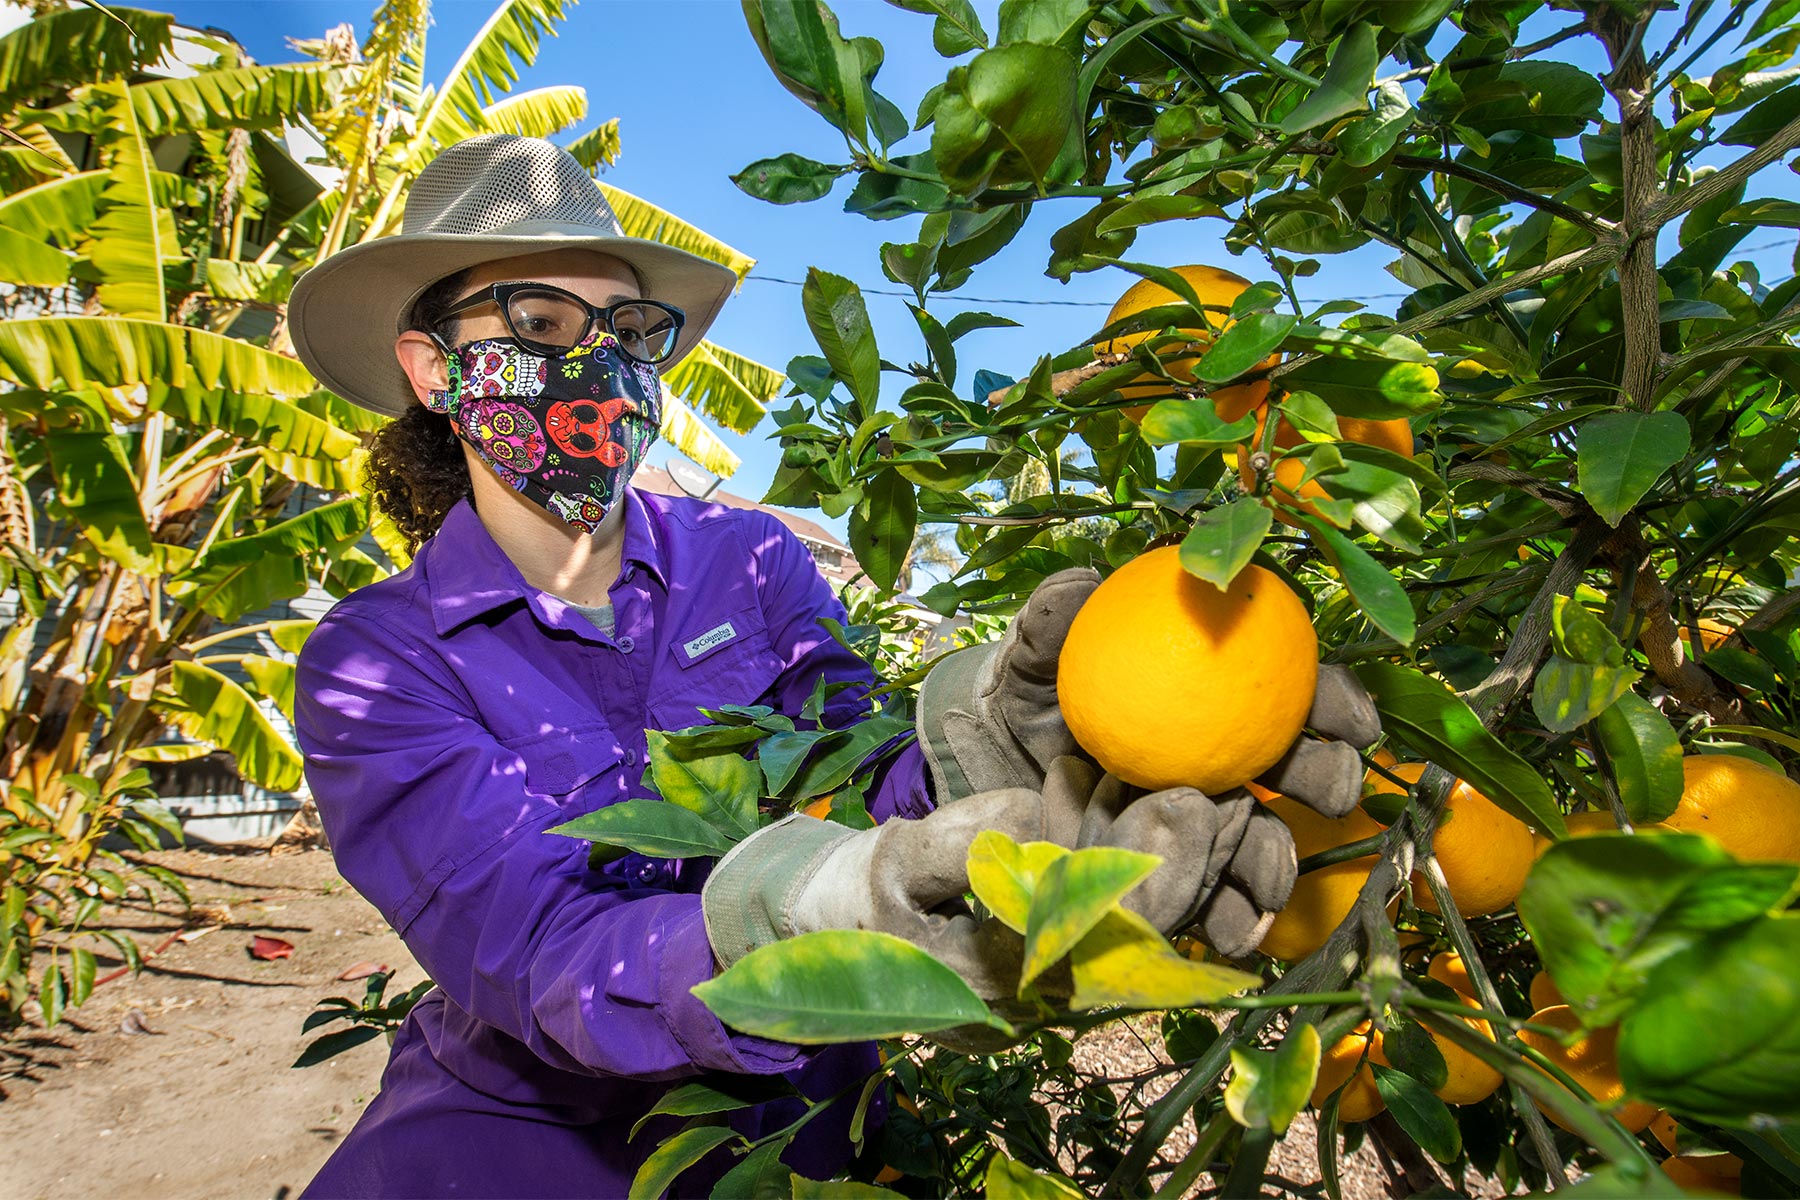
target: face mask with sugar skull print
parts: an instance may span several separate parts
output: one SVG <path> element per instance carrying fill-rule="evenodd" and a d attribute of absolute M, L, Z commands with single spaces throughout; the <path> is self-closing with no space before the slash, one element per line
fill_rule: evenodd
<path fill-rule="evenodd" d="M 450 416 L 458 433 L 504 482 L 573 527 L 592 534 L 622 495 L 626 485 L 657 438 L 661 415 L 661 388 L 656 366 L 634 362 L 620 351 L 614 338 L 597 330 L 560 358 L 546 359 L 504 339 L 480 340 L 455 348 L 446 355 L 450 387 L 427 400 L 426 407 Z"/>

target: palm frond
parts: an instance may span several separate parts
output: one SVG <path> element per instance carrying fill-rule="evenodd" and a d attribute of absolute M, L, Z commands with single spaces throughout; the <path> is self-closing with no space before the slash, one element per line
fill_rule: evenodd
<path fill-rule="evenodd" d="M 673 449 L 721 478 L 729 478 L 741 464 L 741 460 L 705 422 L 689 407 L 665 388 L 663 398 L 662 437 Z"/>
<path fill-rule="evenodd" d="M 608 166 L 617 165 L 622 149 L 619 118 L 612 118 L 570 143 L 566 148 L 590 173 L 596 171 L 603 165 Z"/>
<path fill-rule="evenodd" d="M 420 151 L 426 156 L 480 128 L 483 107 L 494 103 L 497 95 L 508 92 L 519 77 L 520 66 L 534 63 L 541 41 L 564 16 L 565 0 L 502 0 L 487 21 L 470 40 L 421 117 L 415 142 L 415 161 Z"/>
<path fill-rule="evenodd" d="M 755 264 L 755 259 L 704 232 L 661 208 L 630 193 L 604 182 L 598 182 L 600 187 L 628 235 L 659 241 L 729 267 L 741 280 Z"/>
<path fill-rule="evenodd" d="M 116 7 L 107 12 L 83 7 L 39 17 L 0 38 L 0 111 L 10 111 L 31 98 L 99 79 L 127 76 L 160 59 L 172 44 L 173 15 Z"/>
<path fill-rule="evenodd" d="M 182 391 L 221 389 L 241 394 L 297 399 L 314 393 L 319 385 L 299 362 L 244 341 L 166 322 L 109 317 L 48 317 L 0 321 L 0 377 L 20 385 L 45 390 L 66 390 L 93 387 L 124 388 L 161 383 Z"/>
<path fill-rule="evenodd" d="M 81 251 L 100 275 L 97 296 L 107 309 L 123 316 L 162 319 L 167 310 L 164 258 L 181 254 L 171 213 L 157 203 L 152 176 L 153 162 L 130 97 L 131 87 L 119 81 L 95 85 L 94 92 L 110 96 L 109 111 L 114 125 L 107 149 L 107 180 L 99 201 L 99 214 Z"/>
<path fill-rule="evenodd" d="M 510 133 L 528 137 L 547 138 L 585 119 L 587 114 L 587 97 L 583 88 L 571 84 L 534 89 L 501 99 L 481 110 L 481 127 L 485 132 Z"/>
<path fill-rule="evenodd" d="M 20 232 L 50 239 L 65 247 L 74 247 L 85 237 L 96 218 L 98 202 L 109 176 L 105 170 L 94 170 L 53 179 L 0 198 L 0 224 Z"/>
<path fill-rule="evenodd" d="M 785 381 L 782 375 L 761 364 L 709 342 L 702 342 L 681 362 L 663 372 L 664 381 L 689 404 L 734 432 L 747 434 L 766 413 L 766 405 Z"/>
<path fill-rule="evenodd" d="M 189 130 L 233 127 L 250 129 L 279 128 L 300 117 L 324 110 L 331 104 L 334 68 L 325 64 L 292 64 L 272 66 L 252 66 L 206 71 L 184 78 L 159 79 L 132 85 L 132 98 L 143 134 L 154 137 Z"/>
<path fill-rule="evenodd" d="M 292 270 L 285 266 L 212 257 L 205 264 L 204 277 L 195 281 L 207 294 L 220 299 L 273 305 L 285 303 L 295 283 Z"/>
<path fill-rule="evenodd" d="M 0 282 L 16 285 L 50 288 L 67 284 L 74 260 L 71 256 L 39 239 L 5 226 L 0 226 Z"/>

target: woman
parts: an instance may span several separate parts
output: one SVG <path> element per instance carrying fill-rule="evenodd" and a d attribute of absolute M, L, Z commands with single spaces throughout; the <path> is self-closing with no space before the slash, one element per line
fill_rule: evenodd
<path fill-rule="evenodd" d="M 391 417 L 370 456 L 371 492 L 418 551 L 409 569 L 348 596 L 319 623 L 300 658 L 295 727 L 341 874 L 384 914 L 436 984 L 399 1030 L 379 1095 L 309 1188 L 309 1196 L 618 1196 L 679 1117 L 642 1118 L 674 1083 L 700 1076 L 778 1076 L 805 1097 L 854 1092 L 875 1061 L 866 1045 L 808 1050 L 727 1030 L 688 990 L 760 944 L 813 929 L 876 928 L 922 943 L 992 998 L 1017 990 L 1017 935 L 943 910 L 966 890 L 966 846 L 983 827 L 1072 846 L 1084 837 L 1166 854 L 1142 901 L 1164 929 L 1198 920 L 1220 944 L 1251 948 L 1293 880 L 1292 840 L 1248 799 L 1218 806 L 1189 788 L 1152 797 L 1098 820 L 1086 810 L 1096 785 L 1054 707 L 1055 653 L 1093 574 L 1052 576 L 998 645 L 958 662 L 921 707 L 922 743 L 899 754 L 867 791 L 873 831 L 793 817 L 751 836 L 719 864 L 626 857 L 590 869 L 585 844 L 546 830 L 645 789 L 645 731 L 697 724 L 701 706 L 766 703 L 797 718 L 818 680 L 852 684 L 827 703 L 827 724 L 844 725 L 865 709 L 870 672 L 819 624 L 846 616 L 799 541 L 769 515 L 633 491 L 627 484 L 655 436 L 663 397 L 657 372 L 696 345 L 736 282 L 730 270 L 622 232 L 593 180 L 566 152 L 540 140 L 496 134 L 451 146 L 425 168 L 410 192 L 402 234 L 341 251 L 302 278 L 289 309 L 296 350 L 327 388 Z M 806 1125 L 784 1160 L 820 1179 L 848 1160 L 847 1104 Z M 732 1126 L 753 1139 L 786 1126 L 804 1109 L 790 1097 L 729 1114 Z M 678 1181 L 682 1194 L 703 1194 L 733 1160 L 721 1150 Z"/>
<path fill-rule="evenodd" d="M 437 984 L 399 1032 L 381 1094 L 312 1185 L 312 1195 L 622 1195 L 637 1164 L 678 1121 L 654 1122 L 629 1146 L 626 1135 L 671 1080 L 704 1072 L 785 1074 L 805 1092 L 828 1095 L 868 1066 L 862 1047 L 816 1053 L 729 1033 L 687 990 L 715 973 L 691 863 L 630 856 L 590 872 L 583 844 L 544 829 L 618 799 L 644 795 L 645 729 L 697 724 L 699 705 L 766 702 L 797 715 L 817 679 L 868 682 L 867 668 L 825 634 L 817 619 L 846 617 L 800 542 L 768 515 L 636 492 L 625 485 L 655 435 L 661 400 L 655 372 L 697 343 L 736 283 L 729 269 L 620 233 L 600 191 L 568 154 L 534 139 L 487 137 L 452 146 L 424 171 L 411 192 L 403 233 L 331 257 L 298 286 L 290 309 L 297 351 L 324 384 L 346 399 L 398 417 L 379 437 L 368 472 L 376 500 L 420 550 L 412 568 L 347 598 L 322 621 L 301 658 L 296 728 L 342 874 L 384 913 Z M 653 296 L 681 314 L 642 304 L 611 313 L 620 348 L 600 353 L 597 336 L 559 360 L 530 352 L 512 338 L 568 338 L 556 319 L 587 315 L 558 291 L 598 308 Z M 910 751 L 869 794 L 874 815 L 923 815 L 931 805 L 916 751 Z M 742 1117 L 745 1132 L 777 1128 L 800 1111 L 790 1102 Z M 834 698 L 829 719 L 842 724 L 860 703 L 855 688 Z M 807 1165 L 829 1170 L 848 1148 L 840 1130 L 823 1159 Z M 493 284 L 539 284 L 495 298 Z"/>

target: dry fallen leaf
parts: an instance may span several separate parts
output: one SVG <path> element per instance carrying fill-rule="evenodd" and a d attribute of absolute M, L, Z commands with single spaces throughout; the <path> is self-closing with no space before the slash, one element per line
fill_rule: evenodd
<path fill-rule="evenodd" d="M 121 1032 L 127 1035 L 154 1035 L 161 1036 L 160 1031 L 155 1030 L 148 1025 L 145 1015 L 140 1008 L 130 1008 L 122 1020 L 120 1026 Z"/>
<path fill-rule="evenodd" d="M 282 939 L 255 934 L 250 952 L 256 959 L 269 960 L 292 957 L 295 948 L 292 943 Z"/>
<path fill-rule="evenodd" d="M 391 970 L 389 965 L 365 960 L 350 967 L 336 977 L 336 981 L 356 981 L 378 973 L 385 973 Z"/>

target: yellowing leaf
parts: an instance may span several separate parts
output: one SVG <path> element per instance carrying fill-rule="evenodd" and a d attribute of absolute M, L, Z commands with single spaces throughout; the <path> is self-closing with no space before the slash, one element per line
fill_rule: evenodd
<path fill-rule="evenodd" d="M 1056 858 L 1045 869 L 1032 894 L 1026 923 L 1024 957 L 1021 972 L 1021 989 L 1063 957 L 1111 911 L 1116 909 L 1120 900 L 1153 871 L 1161 860 L 1157 856 L 1110 847 L 1093 847 Z"/>
<path fill-rule="evenodd" d="M 1052 842 L 1032 842 L 1021 845 L 997 830 L 985 830 L 971 842 L 967 863 L 970 886 L 976 897 L 1005 925 L 1021 934 L 1025 933 L 1032 896 L 1044 872 L 1052 862 L 1071 853 L 1065 848 Z"/>
<path fill-rule="evenodd" d="M 1061 1177 L 1037 1172 L 1025 1165 L 1007 1158 L 1004 1154 L 996 1154 L 990 1161 L 984 1184 L 986 1200 L 1081 1200 L 1083 1193 L 1069 1181 Z"/>
<path fill-rule="evenodd" d="M 1070 955 L 1075 990 L 1070 1007 L 1078 1011 L 1112 1004 L 1153 1009 L 1183 1008 L 1210 1003 L 1261 984 L 1259 977 L 1220 965 L 1194 962 L 1176 952 L 1147 920 L 1127 910 L 1117 909 L 1107 914 L 1075 947 Z"/>
<path fill-rule="evenodd" d="M 1280 1137 L 1312 1094 L 1320 1062 L 1320 1040 L 1316 1029 L 1308 1023 L 1291 1031 L 1274 1052 L 1234 1049 L 1231 1054 L 1235 1075 L 1225 1091 L 1225 1106 L 1234 1120 L 1247 1128 L 1267 1128 Z"/>

